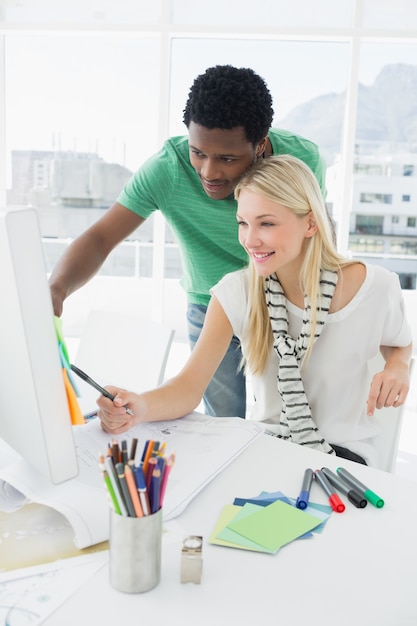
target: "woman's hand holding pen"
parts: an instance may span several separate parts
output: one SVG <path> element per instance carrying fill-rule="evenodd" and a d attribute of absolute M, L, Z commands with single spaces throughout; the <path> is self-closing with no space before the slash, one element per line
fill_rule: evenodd
<path fill-rule="evenodd" d="M 139 405 L 135 411 L 135 406 L 139 398 L 138 394 L 115 387 L 109 386 L 105 389 L 111 393 L 114 397 L 113 401 L 103 396 L 98 397 L 97 403 L 99 410 L 97 414 L 101 422 L 101 427 L 105 432 L 115 434 L 120 434 L 127 431 L 139 422 Z M 130 409 L 131 415 L 126 411 L 126 407 Z"/>

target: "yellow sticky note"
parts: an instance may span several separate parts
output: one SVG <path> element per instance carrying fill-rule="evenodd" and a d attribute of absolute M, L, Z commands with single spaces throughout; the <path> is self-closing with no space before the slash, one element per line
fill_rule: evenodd
<path fill-rule="evenodd" d="M 233 531 L 226 526 L 234 519 L 239 519 L 242 514 L 251 514 L 250 510 L 243 511 L 244 507 L 236 505 L 225 505 L 222 510 L 214 528 L 209 538 L 209 543 L 229 547 L 262 552 L 271 552 L 269 550 Z M 262 507 L 254 505 L 257 509 Z"/>

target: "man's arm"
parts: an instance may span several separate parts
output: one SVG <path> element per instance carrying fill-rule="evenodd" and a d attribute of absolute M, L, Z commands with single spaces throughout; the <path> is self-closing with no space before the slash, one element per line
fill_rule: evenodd
<path fill-rule="evenodd" d="M 52 273 L 49 281 L 54 312 L 58 316 L 62 315 L 63 303 L 66 298 L 89 281 L 97 272 L 111 251 L 138 227 L 142 224 L 145 220 L 120 204 L 116 201 L 99 220 L 72 242 L 59 261 Z"/>

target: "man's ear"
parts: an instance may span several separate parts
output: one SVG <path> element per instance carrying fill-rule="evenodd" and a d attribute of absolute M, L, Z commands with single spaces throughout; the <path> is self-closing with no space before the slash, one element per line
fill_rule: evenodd
<path fill-rule="evenodd" d="M 262 156 L 265 151 L 266 148 L 267 136 L 266 136 L 259 142 L 257 147 L 256 150 L 256 157 L 259 158 Z"/>

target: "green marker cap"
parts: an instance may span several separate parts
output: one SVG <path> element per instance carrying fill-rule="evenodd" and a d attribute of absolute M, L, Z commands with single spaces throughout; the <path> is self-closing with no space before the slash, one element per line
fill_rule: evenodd
<path fill-rule="evenodd" d="M 384 500 L 372 491 L 368 489 L 364 493 L 365 498 L 372 504 L 378 508 L 382 508 L 384 505 Z"/>

